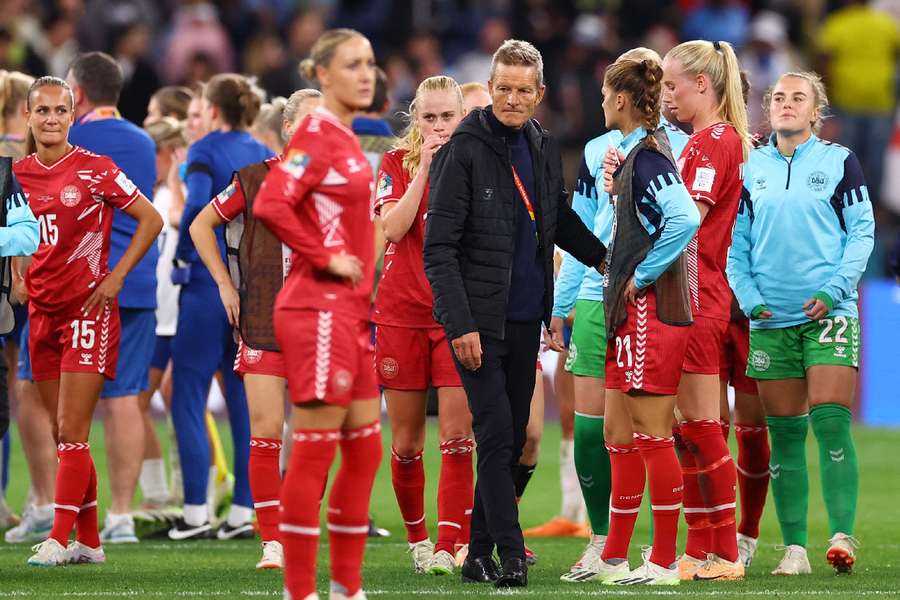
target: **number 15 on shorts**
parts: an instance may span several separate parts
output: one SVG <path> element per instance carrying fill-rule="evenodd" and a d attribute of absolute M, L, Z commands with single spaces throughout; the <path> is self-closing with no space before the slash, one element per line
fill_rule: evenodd
<path fill-rule="evenodd" d="M 96 341 L 95 324 L 96 320 L 73 320 L 69 327 L 73 330 L 72 341 L 72 349 L 90 350 L 94 348 Z"/>

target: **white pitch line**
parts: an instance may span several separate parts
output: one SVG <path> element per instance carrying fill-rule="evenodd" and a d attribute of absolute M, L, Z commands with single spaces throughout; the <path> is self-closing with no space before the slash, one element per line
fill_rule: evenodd
<path fill-rule="evenodd" d="M 825 590 L 802 590 L 789 592 L 771 589 L 757 590 L 707 590 L 703 591 L 694 589 L 672 590 L 653 590 L 646 587 L 636 586 L 629 590 L 604 587 L 596 590 L 582 590 L 574 589 L 562 592 L 558 590 L 516 589 L 506 591 L 475 589 L 433 590 L 402 590 L 370 589 L 364 590 L 368 596 L 382 596 L 393 595 L 397 597 L 416 596 L 444 596 L 450 592 L 454 596 L 531 596 L 548 595 L 564 597 L 653 596 L 665 597 L 680 596 L 705 597 L 739 597 L 746 598 L 784 596 L 807 597 L 830 596 L 840 592 Z M 282 591 L 150 591 L 138 590 L 116 591 L 101 591 L 63 592 L 53 595 L 58 598 L 100 597 L 125 598 L 214 598 L 239 596 L 244 597 L 282 597 Z M 850 593 L 855 597 L 878 597 L 885 596 L 896 597 L 897 590 L 855 590 Z M 0 591 L 1 598 L 32 597 L 38 592 L 19 590 Z"/>

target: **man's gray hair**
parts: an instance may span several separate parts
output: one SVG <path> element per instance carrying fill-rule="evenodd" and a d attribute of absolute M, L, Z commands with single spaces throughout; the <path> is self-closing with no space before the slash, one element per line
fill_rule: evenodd
<path fill-rule="evenodd" d="M 531 66 L 536 68 L 537 86 L 543 86 L 543 62 L 541 54 L 534 45 L 526 41 L 513 39 L 508 39 L 496 51 L 492 57 L 490 78 L 493 80 L 497 64 L 502 64 L 512 66 Z"/>

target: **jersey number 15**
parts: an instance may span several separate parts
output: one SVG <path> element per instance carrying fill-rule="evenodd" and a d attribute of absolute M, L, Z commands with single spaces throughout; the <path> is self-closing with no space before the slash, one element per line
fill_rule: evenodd
<path fill-rule="evenodd" d="M 40 242 L 43 244 L 56 245 L 58 241 L 59 229 L 56 223 L 56 214 L 43 214 L 38 217 L 40 236 Z"/>

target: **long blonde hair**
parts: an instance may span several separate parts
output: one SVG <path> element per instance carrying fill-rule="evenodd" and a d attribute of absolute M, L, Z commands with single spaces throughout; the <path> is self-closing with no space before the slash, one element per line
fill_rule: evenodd
<path fill-rule="evenodd" d="M 708 77 L 718 100 L 716 111 L 723 119 L 734 127 L 742 141 L 745 158 L 750 146 L 750 139 L 747 112 L 743 96 L 739 63 L 730 43 L 695 40 L 680 44 L 667 53 L 666 59 L 678 60 L 686 73 L 695 76 L 702 73 Z"/>
<path fill-rule="evenodd" d="M 463 103 L 463 98 L 460 86 L 453 78 L 446 76 L 433 76 L 422 81 L 417 88 L 415 97 L 410 104 L 409 115 L 409 123 L 402 137 L 394 148 L 407 150 L 402 163 L 405 170 L 409 173 L 410 177 L 414 177 L 418 170 L 421 159 L 421 150 L 424 140 L 417 122 L 418 110 L 417 106 L 426 92 L 447 91 L 454 93 L 458 101 L 460 113 L 462 115 Z"/>
<path fill-rule="evenodd" d="M 18 110 L 21 103 L 26 100 L 30 87 L 34 81 L 33 77 L 20 72 L 0 70 L 0 135 L 6 134 L 6 119 L 12 116 Z"/>

